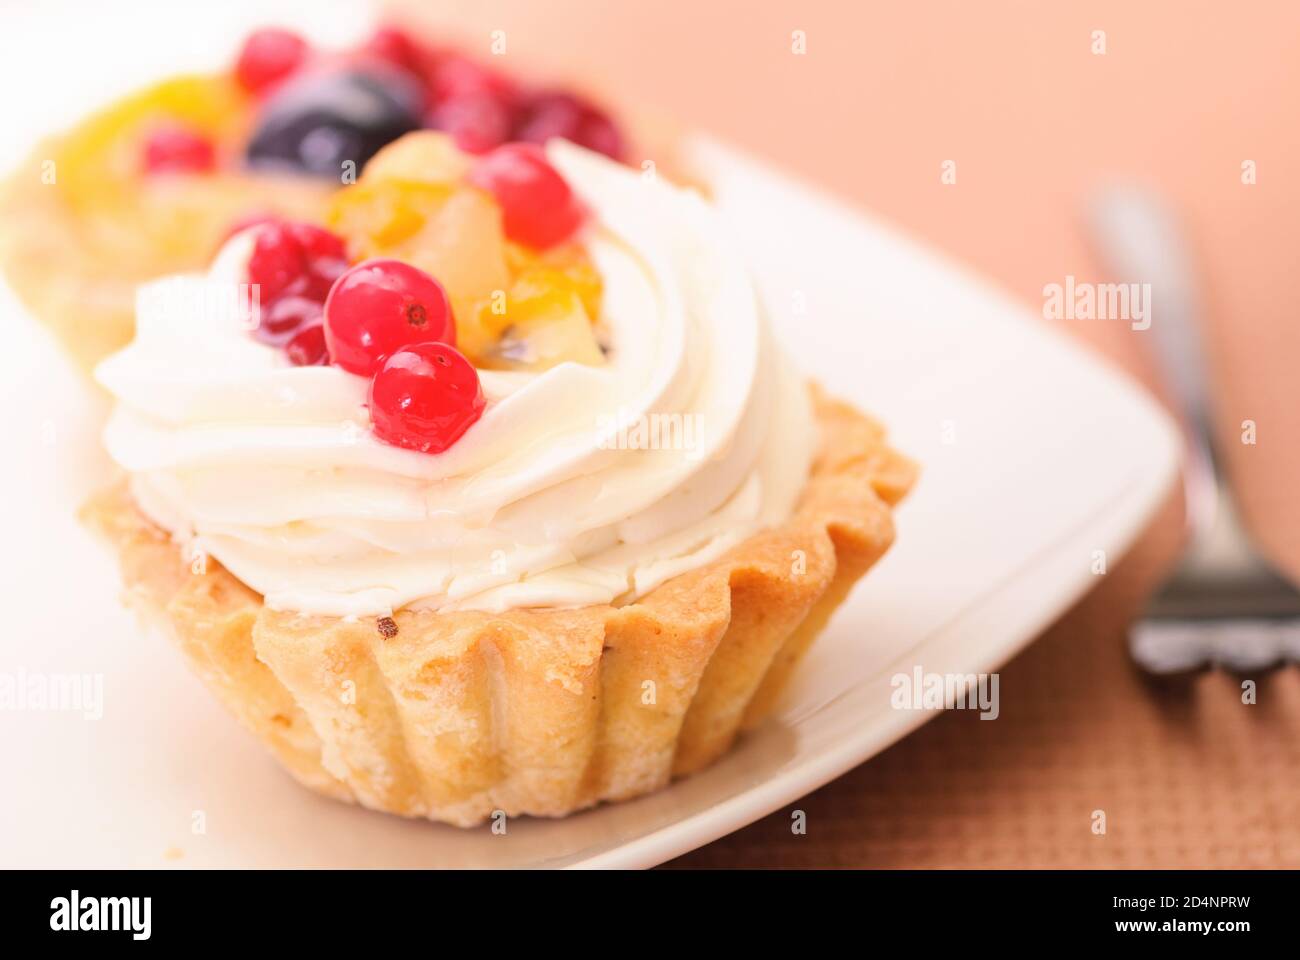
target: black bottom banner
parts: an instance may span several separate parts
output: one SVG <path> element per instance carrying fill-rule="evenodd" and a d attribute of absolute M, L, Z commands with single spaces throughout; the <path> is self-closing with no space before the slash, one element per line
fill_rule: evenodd
<path fill-rule="evenodd" d="M 672 925 L 712 917 L 719 936 L 764 936 L 774 921 L 789 929 L 814 923 L 819 939 L 838 929 L 868 938 L 878 933 L 918 937 L 965 930 L 1009 944 L 1041 944 L 1043 933 L 1065 942 L 1130 941 L 1148 946 L 1197 939 L 1228 948 L 1260 933 L 1276 936 L 1295 927 L 1300 874 L 1289 872 L 1040 872 L 661 872 L 602 874 L 574 872 L 544 878 L 533 873 L 146 871 L 34 871 L 1 873 L 0 917 L 6 946 L 47 945 L 73 940 L 77 946 L 167 944 L 240 945 L 270 928 L 282 942 L 340 948 L 374 942 L 377 936 L 411 937 L 434 928 L 454 933 L 459 922 L 488 923 L 494 937 L 514 931 L 549 938 L 570 925 L 616 924 L 635 940 L 681 942 Z M 939 941 L 946 953 L 954 941 Z"/>

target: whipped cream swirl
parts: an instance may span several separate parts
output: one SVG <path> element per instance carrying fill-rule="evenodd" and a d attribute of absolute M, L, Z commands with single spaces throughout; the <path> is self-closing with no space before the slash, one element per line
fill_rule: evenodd
<path fill-rule="evenodd" d="M 213 310 L 205 291 L 242 282 L 251 245 L 249 232 L 231 239 L 206 276 L 171 277 L 140 290 L 134 343 L 101 363 L 95 375 L 118 401 L 104 433 L 109 453 L 131 476 L 132 493 L 143 512 L 178 539 L 215 558 L 275 608 L 329 616 L 383 615 L 405 606 L 491 610 L 630 602 L 675 575 L 707 563 L 760 527 L 788 517 L 807 478 L 817 436 L 806 389 L 771 342 L 744 265 L 717 218 L 700 197 L 558 140 L 548 148 L 548 157 L 593 212 L 582 238 L 604 282 L 602 318 L 611 348 L 603 367 L 564 363 L 540 373 L 479 371 L 488 404 L 481 418 L 444 454 L 424 454 L 387 445 L 369 432 L 365 379 L 333 366 L 299 367 L 249 334 L 236 305 Z"/>

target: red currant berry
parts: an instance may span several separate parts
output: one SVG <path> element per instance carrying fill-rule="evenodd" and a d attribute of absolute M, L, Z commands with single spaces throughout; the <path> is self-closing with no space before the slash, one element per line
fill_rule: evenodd
<path fill-rule="evenodd" d="M 199 173 L 212 171 L 216 164 L 216 154 L 214 146 L 210 139 L 183 125 L 169 124 L 155 128 L 144 140 L 144 168 L 149 174 L 168 173 Z"/>
<path fill-rule="evenodd" d="M 369 389 L 369 407 L 374 432 L 379 439 L 394 445 L 427 453 L 441 453 L 454 444 L 481 415 L 486 404 L 477 372 L 467 359 L 454 348 L 443 343 L 424 342 L 404 346 L 392 354 L 375 373 Z"/>
<path fill-rule="evenodd" d="M 288 222 L 286 225 L 289 231 L 298 242 L 308 260 L 313 262 L 321 260 L 346 261 L 346 249 L 343 239 L 334 233 L 311 224 L 298 222 Z"/>
<path fill-rule="evenodd" d="M 336 235 L 324 229 L 306 223 L 289 223 L 289 229 L 302 248 L 307 270 L 307 283 L 305 294 L 323 303 L 332 285 L 347 270 L 348 262 L 344 241 Z"/>
<path fill-rule="evenodd" d="M 284 345 L 289 338 L 302 328 L 312 324 L 320 324 L 323 319 L 323 307 L 320 301 L 306 296 L 289 294 L 280 296 L 269 303 L 261 306 L 259 325 L 255 332 L 257 339 L 275 346 Z"/>
<path fill-rule="evenodd" d="M 504 230 L 509 238 L 535 248 L 546 248 L 567 239 L 579 226 L 584 216 L 584 209 L 563 178 L 548 162 L 541 148 L 535 144 L 511 143 L 497 148 L 477 161 L 468 178 L 470 182 L 492 194 L 502 208 Z"/>
<path fill-rule="evenodd" d="M 434 107 L 427 120 L 430 127 L 448 132 L 459 148 L 469 153 L 483 153 L 505 142 L 509 137 L 512 122 L 511 111 L 508 105 L 495 95 L 485 92 L 470 92 L 452 96 Z"/>
<path fill-rule="evenodd" d="M 553 137 L 559 137 L 617 159 L 621 158 L 623 150 L 622 138 L 617 128 L 605 114 L 589 103 L 571 94 L 561 91 L 550 91 L 533 96 L 521 110 L 514 140 L 543 144 Z"/>
<path fill-rule="evenodd" d="M 418 75 L 422 72 L 424 56 L 419 45 L 404 31 L 397 27 L 383 26 L 375 31 L 364 46 L 364 52 Z"/>
<path fill-rule="evenodd" d="M 432 77 L 432 93 L 435 101 L 442 102 L 451 98 L 471 94 L 489 94 L 508 104 L 512 104 L 518 96 L 515 84 L 506 76 L 461 55 L 450 54 L 439 61 Z"/>
<path fill-rule="evenodd" d="M 451 309 L 445 290 L 439 282 L 414 266 L 390 258 L 364 261 L 348 270 L 334 283 L 325 304 L 326 337 L 332 362 L 353 373 L 369 375 L 390 355 L 407 344 L 434 341 L 455 345 L 455 330 Z"/>
<path fill-rule="evenodd" d="M 593 108 L 584 119 L 575 142 L 582 146 L 605 155 L 615 160 L 621 161 L 625 154 L 625 144 L 619 127 L 607 115 Z"/>
<path fill-rule="evenodd" d="M 285 350 L 289 360 L 297 366 L 325 365 L 328 361 L 328 355 L 323 324 L 313 323 L 303 327 L 286 343 Z"/>
<path fill-rule="evenodd" d="M 248 266 L 249 282 L 259 284 L 261 302 L 265 305 L 283 295 L 301 296 L 323 303 L 334 281 L 345 271 L 347 266 L 346 251 L 343 240 L 331 232 L 309 224 L 263 218 L 259 224 Z"/>
<path fill-rule="evenodd" d="M 548 91 L 531 96 L 521 109 L 518 128 L 515 132 L 515 140 L 543 144 L 553 137 L 561 137 L 576 142 L 576 136 L 585 113 L 584 105 L 574 96 L 560 91 Z"/>
<path fill-rule="evenodd" d="M 304 260 L 305 266 L 303 272 L 289 283 L 272 299 L 276 302 L 286 299 L 297 298 L 310 301 L 319 306 L 323 305 L 333 284 L 347 269 L 347 264 L 344 260 L 321 260 L 313 261 Z"/>
<path fill-rule="evenodd" d="M 287 225 L 281 222 L 270 222 L 257 229 L 253 250 L 248 263 L 249 282 L 258 285 L 261 304 L 268 304 L 287 290 L 292 283 L 305 275 L 307 266 L 302 246 Z"/>
<path fill-rule="evenodd" d="M 308 49 L 306 42 L 298 35 L 290 31 L 277 28 L 265 28 L 254 32 L 247 38 L 237 60 L 235 74 L 238 81 L 248 91 L 259 94 L 265 92 L 297 69 L 307 57 Z"/>
<path fill-rule="evenodd" d="M 311 264 L 308 273 L 303 280 L 303 295 L 322 305 L 326 300 L 330 291 L 337 280 L 348 268 L 347 261 L 319 260 Z"/>

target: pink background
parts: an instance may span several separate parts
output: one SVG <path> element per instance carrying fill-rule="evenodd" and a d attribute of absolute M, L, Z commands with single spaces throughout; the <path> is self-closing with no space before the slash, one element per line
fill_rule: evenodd
<path fill-rule="evenodd" d="M 1292 278 L 1300 271 L 1300 123 L 1300 4 L 1154 1 L 1049 3 L 1038 0 L 927 0 L 923 2 L 664 0 L 653 2 L 462 0 L 432 4 L 396 4 L 401 13 L 486 52 L 491 30 L 505 30 L 508 58 L 520 68 L 582 84 L 616 108 L 660 116 L 724 136 L 911 230 L 1005 285 L 1037 310 L 1045 283 L 1107 279 L 1090 250 L 1083 226 L 1084 204 L 1094 187 L 1122 177 L 1159 188 L 1180 213 L 1201 266 L 1221 432 L 1248 514 L 1267 548 L 1300 579 L 1300 500 L 1291 489 L 1300 467 L 1300 389 L 1293 386 L 1300 345 Z M 1060 321 L 1131 370 L 1147 375 L 1142 335 L 1120 321 Z M 1257 421 L 1258 444 L 1239 443 L 1241 420 Z M 941 163 L 956 162 L 956 184 L 941 183 Z M 807 35 L 806 55 L 790 52 L 795 29 Z M 1256 164 L 1257 184 L 1241 183 L 1245 159 Z M 1094 30 L 1105 31 L 1105 55 L 1092 53 Z"/>

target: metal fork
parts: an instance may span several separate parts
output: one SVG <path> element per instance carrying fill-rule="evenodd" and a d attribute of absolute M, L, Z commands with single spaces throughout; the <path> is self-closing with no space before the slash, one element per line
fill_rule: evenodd
<path fill-rule="evenodd" d="M 1214 664 L 1236 673 L 1255 673 L 1287 661 L 1300 662 L 1300 593 L 1259 554 L 1243 527 L 1211 435 L 1211 407 L 1191 254 L 1175 217 L 1153 192 L 1139 187 L 1117 185 L 1097 194 L 1088 211 L 1092 235 L 1107 267 L 1119 282 L 1150 283 L 1150 327 L 1145 333 L 1159 369 L 1187 424 L 1188 450 L 1184 476 L 1190 543 L 1173 575 L 1149 603 L 1143 618 L 1130 629 L 1129 645 L 1132 658 L 1149 673 L 1164 675 L 1183 673 Z"/>

